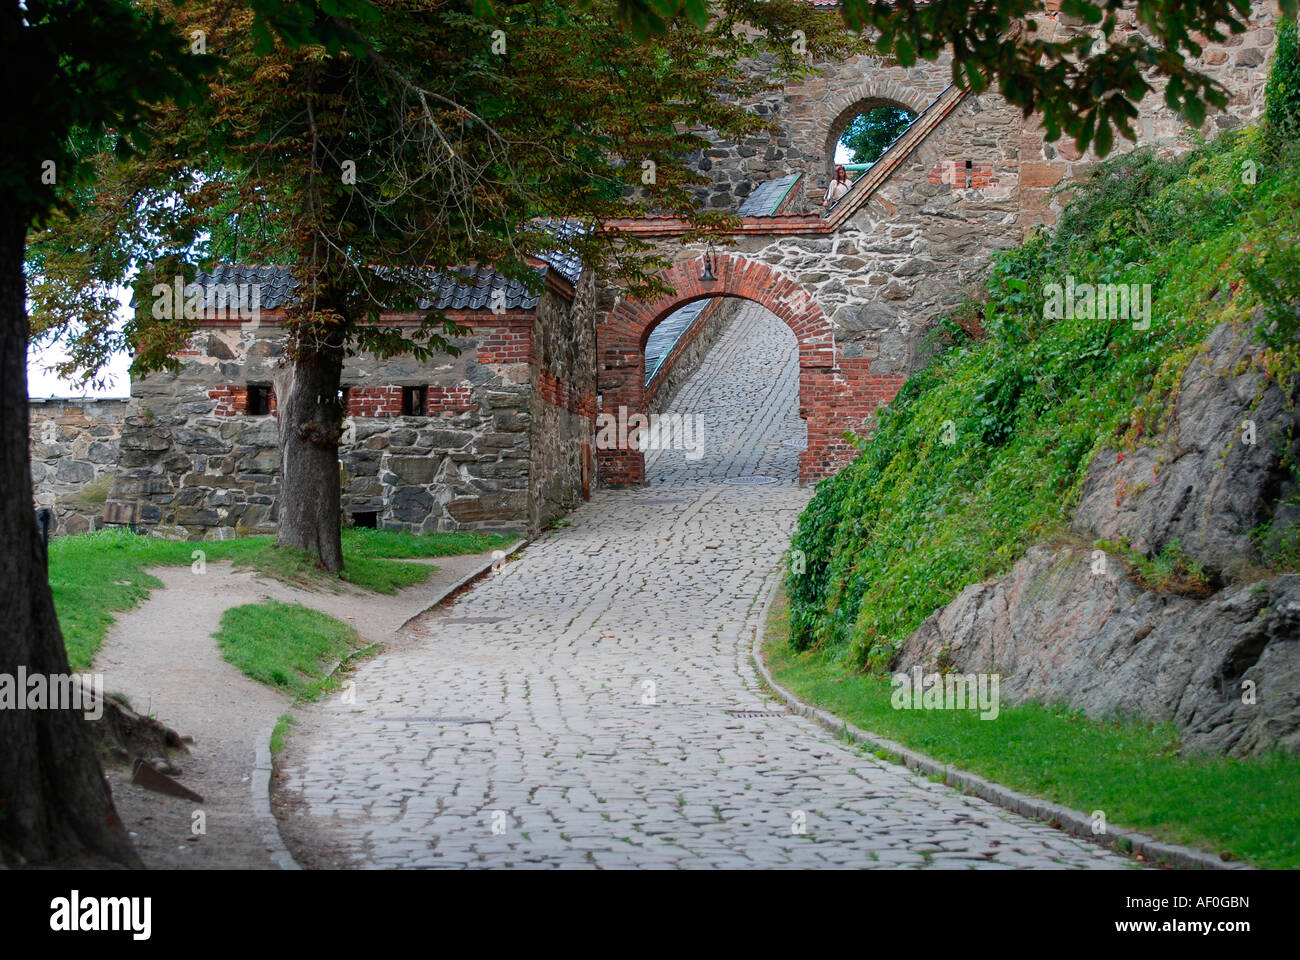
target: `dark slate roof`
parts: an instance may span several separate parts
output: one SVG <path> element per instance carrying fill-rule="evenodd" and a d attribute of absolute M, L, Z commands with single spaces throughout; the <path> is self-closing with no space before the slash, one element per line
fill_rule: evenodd
<path fill-rule="evenodd" d="M 566 220 L 542 220 L 542 224 L 557 237 L 560 247 L 537 255 L 543 261 L 558 272 L 572 285 L 576 285 L 580 278 L 584 265 L 575 252 L 564 245 L 564 241 L 569 237 L 584 231 L 581 225 L 574 221 Z"/>
<path fill-rule="evenodd" d="M 291 267 L 275 265 L 223 265 L 216 266 L 210 273 L 199 272 L 193 281 L 205 289 L 210 285 L 245 284 L 259 284 L 259 309 L 277 309 L 289 301 L 298 283 L 291 275 Z"/>
<path fill-rule="evenodd" d="M 712 300 L 706 298 L 685 305 L 668 316 L 651 332 L 645 347 L 645 380 L 647 384 L 652 380 L 662 361 L 666 358 L 681 335 L 686 332 Z"/>
<path fill-rule="evenodd" d="M 458 311 L 490 310 L 493 291 L 501 288 L 505 293 L 504 309 L 512 311 L 534 309 L 540 300 L 540 294 L 530 294 L 522 282 L 500 276 L 490 267 L 457 270 L 445 276 L 429 270 L 426 278 L 428 298 L 418 301 L 419 308 Z M 292 277 L 291 267 L 275 265 L 218 265 L 209 273 L 199 272 L 194 281 L 205 288 L 209 285 L 260 283 L 260 309 L 274 310 L 286 306 L 299 282 Z M 564 241 L 584 229 L 577 222 L 566 220 L 541 220 L 541 225 L 556 237 L 558 248 L 535 255 L 546 265 L 535 269 L 544 277 L 548 269 L 553 269 L 572 285 L 577 285 L 584 268 L 583 262 Z"/>
<path fill-rule="evenodd" d="M 759 184 L 747 198 L 737 211 L 741 216 L 771 216 L 775 213 L 801 175 L 796 173 Z"/>

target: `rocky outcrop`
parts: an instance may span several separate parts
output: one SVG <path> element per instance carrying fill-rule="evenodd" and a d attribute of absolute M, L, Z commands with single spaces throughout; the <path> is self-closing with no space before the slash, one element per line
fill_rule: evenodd
<path fill-rule="evenodd" d="M 1184 375 L 1167 432 L 1155 442 L 1123 455 L 1112 449 L 1102 451 L 1091 466 L 1071 528 L 1091 540 L 1126 541 L 1140 554 L 1157 554 L 1176 538 L 1184 550 L 1214 576 L 1234 576 L 1263 559 L 1250 534 L 1268 523 L 1272 525 L 1264 544 L 1273 543 L 1300 519 L 1300 507 L 1286 503 L 1298 486 L 1289 466 L 1300 458 L 1300 430 L 1296 430 L 1295 408 L 1300 398 L 1300 383 L 1283 390 L 1249 361 L 1263 350 L 1260 344 L 1225 324 L 1215 329 Z"/>
<path fill-rule="evenodd" d="M 971 585 L 912 634 L 895 660 L 895 669 L 907 671 L 919 665 L 927 672 L 951 665 L 960 673 L 999 673 L 1001 695 L 1006 702 L 1064 703 L 1098 717 L 1135 716 L 1157 721 L 1173 721 L 1180 730 L 1185 751 L 1248 755 L 1279 747 L 1300 754 L 1300 574 L 1229 587 L 1206 600 L 1143 589 L 1115 557 L 1099 566 L 1089 549 L 1036 547 L 997 583 Z"/>
<path fill-rule="evenodd" d="M 1083 545 L 1033 548 L 998 582 L 972 585 L 909 636 L 894 658 L 893 668 L 998 673 L 1006 702 L 1063 703 L 1097 717 L 1127 716 L 1175 723 L 1186 751 L 1254 755 L 1278 748 L 1300 754 L 1300 575 L 1266 570 L 1268 545 L 1295 536 L 1297 507 L 1285 503 L 1295 490 L 1297 384 L 1280 387 L 1247 361 L 1261 349 L 1245 332 L 1222 325 L 1213 332 L 1182 378 L 1165 434 L 1128 455 L 1103 450 L 1090 469 L 1071 527 L 1089 540 L 1127 541 L 1135 552 L 1154 557 L 1177 539 L 1189 561 L 1203 566 L 1209 586 L 1189 596 L 1135 578 L 1125 557 Z M 1265 551 L 1251 534 L 1268 524 Z"/>

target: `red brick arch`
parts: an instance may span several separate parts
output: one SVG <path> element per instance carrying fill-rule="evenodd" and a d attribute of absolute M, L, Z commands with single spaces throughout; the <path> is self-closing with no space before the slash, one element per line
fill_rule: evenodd
<path fill-rule="evenodd" d="M 598 381 L 602 412 L 617 415 L 621 406 L 631 413 L 645 413 L 644 345 L 654 327 L 679 307 L 696 300 L 727 295 L 752 301 L 769 310 L 791 327 L 798 343 L 800 375 L 800 415 L 807 420 L 808 450 L 800 454 L 800 480 L 814 480 L 829 475 L 853 457 L 853 449 L 842 440 L 843 431 L 860 427 L 876 408 L 891 399 L 902 377 L 870 374 L 866 360 L 843 360 L 835 344 L 831 324 L 810 294 L 797 283 L 763 263 L 733 254 L 714 255 L 714 281 L 702 282 L 703 256 L 679 262 L 658 274 L 674 292 L 654 302 L 620 301 L 599 326 L 597 335 Z M 637 484 L 645 480 L 644 455 L 639 449 L 597 451 L 601 480 L 610 485 Z"/>

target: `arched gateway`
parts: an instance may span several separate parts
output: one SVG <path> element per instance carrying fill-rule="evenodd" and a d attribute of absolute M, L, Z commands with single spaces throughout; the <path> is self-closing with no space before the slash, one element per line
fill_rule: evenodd
<path fill-rule="evenodd" d="M 628 416 L 646 413 L 644 346 L 653 328 L 682 305 L 705 298 L 735 297 L 752 301 L 771 311 L 791 328 L 798 343 L 800 376 L 800 415 L 807 423 L 808 448 L 800 455 L 799 476 L 802 481 L 816 480 L 833 473 L 851 459 L 855 451 L 843 438 L 844 431 L 860 429 L 875 411 L 890 400 L 904 378 L 898 374 L 871 374 L 868 359 L 843 359 L 835 343 L 831 324 L 813 298 L 798 284 L 759 261 L 723 253 L 713 257 L 713 280 L 702 280 L 703 258 L 681 261 L 657 275 L 675 292 L 651 303 L 621 300 L 597 327 L 598 385 L 601 412 L 617 416 L 623 407 Z M 598 449 L 599 476 L 608 485 L 639 484 L 645 479 L 644 453 L 631 444 L 627 449 Z"/>

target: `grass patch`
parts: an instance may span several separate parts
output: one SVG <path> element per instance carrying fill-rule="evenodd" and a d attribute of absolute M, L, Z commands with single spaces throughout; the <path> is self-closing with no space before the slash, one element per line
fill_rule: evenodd
<path fill-rule="evenodd" d="M 333 667 L 366 647 L 365 642 L 352 626 L 324 613 L 298 604 L 269 600 L 231 608 L 222 615 L 220 630 L 214 635 L 224 658 L 252 679 L 292 694 L 300 700 L 311 701 L 335 686 Z"/>
<path fill-rule="evenodd" d="M 1213 588 L 1200 564 L 1186 554 L 1178 538 L 1169 541 L 1159 553 L 1149 558 L 1129 548 L 1126 539 L 1116 543 L 1102 540 L 1095 543 L 1097 547 L 1120 556 L 1124 561 L 1130 572 L 1144 589 L 1153 591 L 1178 593 L 1191 596 L 1208 596 L 1213 592 Z"/>
<path fill-rule="evenodd" d="M 1300 757 L 1279 754 L 1257 759 L 1239 760 L 1215 756 L 1179 757 L 1177 733 L 1170 724 L 1155 725 L 1134 721 L 1100 722 L 1068 708 L 1037 705 L 1003 706 L 996 720 L 980 720 L 976 711 L 893 710 L 889 678 L 857 671 L 822 650 L 795 652 L 789 644 L 790 608 L 783 588 L 770 608 L 762 653 L 777 682 L 802 698 L 862 728 L 1012 788 L 1087 812 L 1104 810 L 1108 824 L 1138 829 L 1170 842 L 1192 846 L 1267 868 L 1300 868 Z"/>
<path fill-rule="evenodd" d="M 287 713 L 281 715 L 273 729 L 270 741 L 270 748 L 272 755 L 277 755 L 283 751 L 290 726 L 296 722 L 292 715 Z"/>
<path fill-rule="evenodd" d="M 340 579 L 324 572 L 303 552 L 276 547 L 272 537 L 253 537 L 222 541 L 171 541 L 137 535 L 120 528 L 87 534 L 58 537 L 50 542 L 49 579 L 72 670 L 88 670 L 116 611 L 131 610 L 162 582 L 142 571 L 148 567 L 197 564 L 195 551 L 202 551 L 204 563 L 231 560 L 237 566 L 311 590 L 338 586 Z M 422 536 L 388 531 L 363 529 L 343 531 L 344 582 L 386 594 L 425 581 L 438 569 L 434 565 L 402 563 L 401 558 L 433 557 L 484 552 L 508 546 L 516 538 L 475 533 L 444 533 Z"/>
<path fill-rule="evenodd" d="M 344 546 L 346 558 L 423 558 L 470 554 L 506 548 L 516 540 L 515 536 L 471 532 L 439 532 L 423 534 L 361 528 L 344 531 Z"/>

